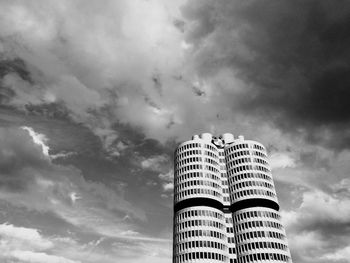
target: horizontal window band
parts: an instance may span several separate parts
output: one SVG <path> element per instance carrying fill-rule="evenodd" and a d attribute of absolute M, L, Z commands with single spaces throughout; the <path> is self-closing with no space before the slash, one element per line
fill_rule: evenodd
<path fill-rule="evenodd" d="M 224 209 L 224 205 L 219 201 L 209 198 L 203 198 L 197 197 L 199 198 L 190 198 L 183 200 L 179 202 L 174 205 L 174 213 L 178 212 L 180 210 L 191 207 L 198 206 L 205 206 L 217 209 L 221 211 L 225 210 Z"/>
<path fill-rule="evenodd" d="M 279 206 L 277 202 L 268 199 L 258 198 L 249 198 L 251 199 L 247 199 L 239 201 L 231 205 L 230 208 L 231 212 L 233 212 L 233 213 L 243 209 L 254 207 L 264 207 L 273 209 L 277 211 L 279 211 Z"/>
<path fill-rule="evenodd" d="M 174 214 L 180 210 L 191 207 L 198 206 L 205 206 L 217 209 L 225 213 L 233 213 L 243 209 L 254 207 L 263 207 L 270 208 L 274 210 L 279 211 L 279 207 L 278 203 L 268 199 L 258 198 L 254 198 L 242 200 L 235 203 L 230 206 L 225 206 L 220 202 L 214 199 L 208 198 L 203 198 L 197 197 L 199 198 L 189 198 L 176 203 L 174 206 Z"/>

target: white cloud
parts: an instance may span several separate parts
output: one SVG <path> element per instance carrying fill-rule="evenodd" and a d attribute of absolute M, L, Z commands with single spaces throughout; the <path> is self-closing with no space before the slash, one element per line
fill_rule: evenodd
<path fill-rule="evenodd" d="M 326 254 L 321 256 L 321 259 L 331 261 L 337 260 L 342 260 L 347 263 L 350 257 L 350 246 L 346 246 L 346 247 L 339 249 L 332 253 L 326 253 Z"/>
<path fill-rule="evenodd" d="M 307 192 L 303 194 L 303 201 L 299 209 L 304 212 L 304 216 L 312 218 L 314 220 L 318 220 L 328 222 L 336 222 L 341 223 L 348 222 L 350 217 L 350 199 L 344 198 L 340 198 L 336 196 L 333 196 L 324 192 L 318 191 L 311 192 Z"/>
<path fill-rule="evenodd" d="M 312 231 L 305 231 L 300 233 L 294 234 L 296 233 L 289 233 L 288 239 L 289 247 L 291 251 L 297 253 L 299 257 L 304 261 L 301 262 L 319 262 L 319 258 L 323 251 L 328 248 L 329 244 L 318 232 Z M 293 252 L 292 255 L 293 257 Z"/>
<path fill-rule="evenodd" d="M 297 235 L 292 235 L 289 239 L 289 243 L 295 248 L 296 246 L 298 251 L 302 250 L 305 252 L 304 253 L 309 251 L 311 249 L 316 249 L 320 250 L 329 244 L 324 240 L 320 234 L 314 231 L 309 231 L 311 232 L 304 232 L 300 233 Z"/>
<path fill-rule="evenodd" d="M 283 224 L 286 227 L 292 226 L 293 224 L 297 223 L 298 218 L 299 214 L 295 211 L 294 210 L 290 211 L 281 210 L 281 216 Z"/>
<path fill-rule="evenodd" d="M 140 236 L 140 234 L 132 230 L 127 230 L 119 235 L 118 242 L 119 246 L 115 249 L 113 249 L 107 253 L 102 243 L 106 240 L 112 241 L 110 238 L 102 237 L 87 243 L 81 243 L 69 237 L 55 236 L 50 237 L 44 236 L 37 229 L 24 227 L 20 227 L 9 224 L 0 224 L 0 262 L 7 262 L 30 263 L 72 263 L 90 262 L 92 263 L 99 262 L 114 263 L 116 258 L 122 262 L 136 262 L 140 258 L 148 257 L 153 262 L 159 262 L 159 258 L 168 259 L 171 252 L 171 240 L 156 238 L 149 238 Z M 152 254 L 148 249 L 146 248 L 152 248 Z M 121 251 L 119 247 L 125 247 Z M 123 235 L 126 239 L 122 239 Z"/>
<path fill-rule="evenodd" d="M 53 160 L 53 159 L 64 158 L 77 154 L 73 152 L 62 152 L 54 154 L 50 154 L 50 147 L 48 146 L 48 142 L 49 140 L 45 134 L 39 133 L 35 131 L 32 127 L 24 126 L 23 125 L 22 129 L 28 132 L 32 139 L 34 143 L 40 146 L 44 155 L 44 156 L 48 157 Z"/>
<path fill-rule="evenodd" d="M 349 243 L 347 236 L 348 232 L 345 226 L 349 224 L 350 212 L 350 199 L 341 192 L 338 194 L 331 194 L 323 191 L 315 190 L 308 190 L 302 194 L 302 198 L 299 207 L 293 210 L 281 212 L 283 224 L 285 225 L 291 251 L 298 255 L 302 259 L 306 262 L 327 262 L 327 260 L 339 260 L 344 259 L 348 249 L 337 249 Z M 344 234 L 338 234 L 339 231 Z M 335 233 L 338 233 L 334 238 Z"/>
<path fill-rule="evenodd" d="M 338 183 L 331 186 L 333 190 L 341 195 L 347 196 L 347 198 L 350 198 L 350 179 L 348 178 L 344 178 Z"/>
<path fill-rule="evenodd" d="M 0 224 L 0 235 L 2 238 L 2 244 L 6 243 L 7 247 L 14 249 L 21 247 L 30 248 L 37 250 L 45 250 L 53 247 L 53 243 L 46 239 L 44 239 L 37 229 L 28 228 L 22 227 L 17 227 L 11 224 L 6 223 L 4 224 Z"/>
<path fill-rule="evenodd" d="M 319 190 L 314 190 L 310 191 L 307 191 L 302 194 L 302 200 L 299 207 L 292 211 L 282 211 L 282 219 L 286 227 L 291 229 L 301 227 L 301 228 L 305 227 L 306 228 L 318 223 L 331 224 L 338 224 L 345 223 L 349 222 L 350 214 L 350 199 L 335 195 L 328 194 Z"/>
<path fill-rule="evenodd" d="M 163 182 L 162 185 L 163 191 L 166 192 L 171 192 L 174 188 L 173 178 L 174 174 L 173 170 L 172 169 L 167 173 L 162 173 L 158 175 L 159 179 Z"/>
<path fill-rule="evenodd" d="M 52 154 L 51 153 L 50 158 L 54 160 L 55 159 L 64 158 L 68 158 L 66 157 L 72 156 L 76 154 L 76 152 L 60 152 L 56 154 Z"/>
<path fill-rule="evenodd" d="M 162 181 L 168 182 L 172 182 L 174 177 L 174 172 L 171 168 L 168 173 L 162 174 L 163 173 L 159 174 L 158 178 L 159 177 Z"/>
<path fill-rule="evenodd" d="M 69 195 L 72 201 L 72 203 L 74 203 L 78 200 L 82 198 L 82 197 L 77 194 L 76 192 L 73 192 Z"/>
<path fill-rule="evenodd" d="M 24 262 L 33 263 L 79 263 L 82 261 L 71 260 L 60 256 L 50 255 L 42 252 L 24 251 L 14 250 L 16 251 L 12 251 L 7 254 L 9 257 L 14 259 L 19 260 L 24 263 Z"/>
<path fill-rule="evenodd" d="M 46 136 L 43 134 L 38 133 L 33 130 L 33 128 L 25 126 L 23 126 L 22 129 L 28 131 L 29 135 L 32 137 L 34 143 L 38 145 L 42 148 L 42 152 L 45 156 L 49 156 L 49 148 L 46 143 L 47 143 L 48 140 Z"/>
<path fill-rule="evenodd" d="M 71 260 L 62 256 L 54 255 L 48 253 L 47 250 L 55 248 L 55 242 L 63 243 L 57 238 L 53 238 L 53 239 L 42 236 L 37 229 L 22 227 L 18 227 L 11 224 L 5 223 L 0 225 L 0 247 L 1 251 L 0 260 L 7 262 L 15 262 L 19 261 L 25 263 L 23 262 L 34 263 L 79 263 L 80 261 Z"/>
<path fill-rule="evenodd" d="M 144 160 L 141 163 L 141 167 L 145 169 L 153 171 L 160 172 L 165 168 L 163 167 L 167 167 L 169 160 L 168 156 L 164 155 L 157 155 Z"/>
<path fill-rule="evenodd" d="M 291 167 L 295 167 L 295 159 L 290 156 L 289 154 L 285 153 L 273 153 L 270 157 L 270 164 L 272 169 L 284 168 Z"/>
<path fill-rule="evenodd" d="M 163 190 L 166 192 L 171 191 L 174 189 L 174 184 L 172 183 L 166 183 L 161 186 L 163 186 Z"/>

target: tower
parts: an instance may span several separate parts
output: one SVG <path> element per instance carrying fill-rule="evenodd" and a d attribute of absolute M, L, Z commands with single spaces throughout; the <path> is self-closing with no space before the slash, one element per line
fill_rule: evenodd
<path fill-rule="evenodd" d="M 233 135 L 228 133 L 215 137 L 208 133 L 204 133 L 199 136 L 195 134 L 191 140 L 181 143 L 176 149 L 174 159 L 174 226 L 173 263 L 192 262 L 219 262 L 236 263 L 259 262 L 292 262 L 286 238 L 285 231 L 280 219 L 279 207 L 274 185 L 264 146 L 258 142 L 246 140 L 240 135 L 236 140 Z"/>

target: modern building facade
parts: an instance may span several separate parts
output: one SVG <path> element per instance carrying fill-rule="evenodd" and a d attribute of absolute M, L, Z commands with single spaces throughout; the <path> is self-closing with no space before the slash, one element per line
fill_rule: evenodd
<path fill-rule="evenodd" d="M 243 135 L 236 138 L 228 133 L 215 137 L 208 133 L 204 133 L 200 135 L 194 135 L 191 140 L 181 143 L 175 151 L 174 166 L 174 208 L 173 263 L 194 262 L 218 262 L 237 263 L 260 262 L 292 262 L 284 228 L 281 222 L 279 211 L 279 206 L 265 148 L 261 143 L 244 139 Z"/>

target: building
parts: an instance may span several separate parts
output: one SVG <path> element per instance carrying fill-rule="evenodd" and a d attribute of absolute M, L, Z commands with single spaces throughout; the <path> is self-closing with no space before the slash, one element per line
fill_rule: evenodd
<path fill-rule="evenodd" d="M 173 263 L 192 262 L 219 262 L 236 263 L 259 262 L 292 262 L 284 228 L 280 221 L 279 206 L 269 164 L 264 146 L 256 141 L 246 140 L 241 136 L 235 139 L 233 135 L 228 133 L 215 137 L 208 133 L 204 133 L 199 136 L 195 134 L 191 140 L 181 143 L 175 151 L 174 164 L 174 217 L 173 250 Z"/>

